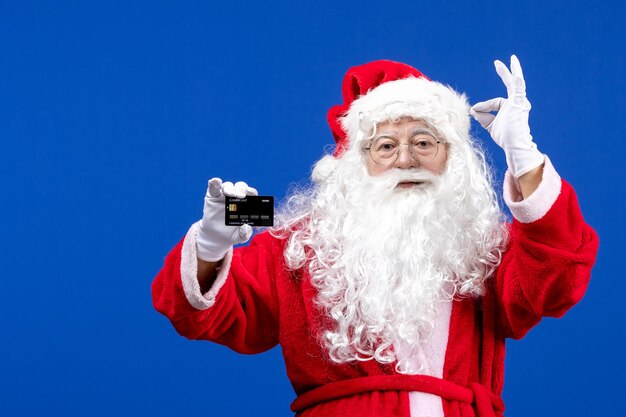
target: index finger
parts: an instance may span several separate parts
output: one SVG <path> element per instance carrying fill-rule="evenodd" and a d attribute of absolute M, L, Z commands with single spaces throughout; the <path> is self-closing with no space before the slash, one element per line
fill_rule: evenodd
<path fill-rule="evenodd" d="M 502 80 L 504 84 L 507 88 L 508 89 L 511 84 L 513 80 L 513 76 L 509 70 L 504 63 L 498 60 L 494 60 L 494 64 L 496 71 Z"/>

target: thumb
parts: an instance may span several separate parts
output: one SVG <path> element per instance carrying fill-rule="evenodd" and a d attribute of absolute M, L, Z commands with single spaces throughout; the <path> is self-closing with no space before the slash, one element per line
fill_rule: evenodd
<path fill-rule="evenodd" d="M 243 243 L 249 240 L 251 236 L 253 231 L 251 225 L 245 224 L 235 228 L 232 237 L 232 243 L 235 244 Z"/>
<path fill-rule="evenodd" d="M 482 102 L 476 103 L 470 110 L 470 115 L 484 128 L 489 131 L 490 131 L 492 123 L 496 116 L 490 112 L 498 112 L 506 100 L 500 97 Z"/>
<path fill-rule="evenodd" d="M 475 104 L 471 109 L 476 112 L 498 112 L 506 100 L 500 96 L 495 98 L 481 102 Z"/>
<path fill-rule="evenodd" d="M 489 130 L 492 123 L 495 118 L 495 115 L 488 113 L 479 112 L 475 111 L 472 107 L 472 109 L 470 109 L 470 115 L 484 128 L 488 130 Z"/>
<path fill-rule="evenodd" d="M 219 197 L 223 197 L 222 190 L 222 180 L 216 177 L 211 179 L 208 182 L 207 193 L 207 197 L 217 198 Z"/>

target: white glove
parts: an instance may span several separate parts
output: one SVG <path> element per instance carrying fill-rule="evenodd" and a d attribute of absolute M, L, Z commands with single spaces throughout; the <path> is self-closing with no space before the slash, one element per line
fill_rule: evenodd
<path fill-rule="evenodd" d="M 257 190 L 248 186 L 245 182 L 238 182 L 234 184 L 230 182 L 224 182 L 219 178 L 212 178 L 209 182 L 204 202 L 203 217 L 196 237 L 197 253 L 198 258 L 206 261 L 215 262 L 221 260 L 232 245 L 246 242 L 252 236 L 252 227 L 246 224 L 239 226 L 225 226 L 225 196 L 240 198 L 259 195 Z"/>
<path fill-rule="evenodd" d="M 475 104 L 469 112 L 490 134 L 494 140 L 505 152 L 508 167 L 516 179 L 544 162 L 544 155 L 538 151 L 531 135 L 528 122 L 531 105 L 526 96 L 526 89 L 521 66 L 517 56 L 511 55 L 511 72 L 502 61 L 496 60 L 494 63 L 496 71 L 507 88 L 508 98 L 506 99 L 500 97 Z M 490 112 L 497 112 L 496 116 Z"/>

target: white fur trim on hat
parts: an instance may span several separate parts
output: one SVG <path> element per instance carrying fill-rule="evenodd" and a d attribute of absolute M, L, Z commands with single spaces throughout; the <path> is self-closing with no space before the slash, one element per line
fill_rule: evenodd
<path fill-rule="evenodd" d="M 409 77 L 404 79 L 386 82 L 373 89 L 353 102 L 345 116 L 340 120 L 350 142 L 357 142 L 362 140 L 368 135 L 373 124 L 389 120 L 396 120 L 402 117 L 411 117 L 415 119 L 423 119 L 429 122 L 436 128 L 452 127 L 461 138 L 467 136 L 470 126 L 469 111 L 470 107 L 465 95 L 457 92 L 451 88 L 440 83 L 422 78 Z"/>

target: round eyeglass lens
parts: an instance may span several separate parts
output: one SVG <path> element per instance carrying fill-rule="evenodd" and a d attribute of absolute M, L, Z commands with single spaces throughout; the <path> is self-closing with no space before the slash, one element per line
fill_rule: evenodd
<path fill-rule="evenodd" d="M 371 158 L 378 164 L 388 166 L 393 164 L 398 158 L 403 146 L 407 146 L 412 158 L 421 163 L 428 162 L 435 158 L 438 153 L 439 143 L 436 139 L 429 135 L 422 135 L 413 138 L 409 144 L 401 144 L 394 139 L 384 137 L 374 140 L 369 147 Z"/>

